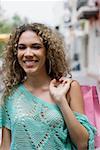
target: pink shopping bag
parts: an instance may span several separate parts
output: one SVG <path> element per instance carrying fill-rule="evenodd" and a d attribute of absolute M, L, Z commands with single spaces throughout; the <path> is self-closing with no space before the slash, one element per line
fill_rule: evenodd
<path fill-rule="evenodd" d="M 97 134 L 95 138 L 95 145 L 96 149 L 98 147 L 100 147 L 100 106 L 98 94 L 96 88 L 96 86 L 89 86 L 85 85 L 87 86 L 81 86 L 82 91 L 84 100 L 85 113 L 87 116 L 91 124 L 95 126 L 97 129 Z"/>

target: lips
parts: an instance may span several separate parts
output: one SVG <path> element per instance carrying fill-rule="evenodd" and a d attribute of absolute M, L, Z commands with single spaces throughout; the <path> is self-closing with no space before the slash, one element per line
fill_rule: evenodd
<path fill-rule="evenodd" d="M 39 60 L 37 60 L 24 60 L 25 65 L 30 68 L 34 66 L 34 64 L 35 66 L 38 61 Z"/>

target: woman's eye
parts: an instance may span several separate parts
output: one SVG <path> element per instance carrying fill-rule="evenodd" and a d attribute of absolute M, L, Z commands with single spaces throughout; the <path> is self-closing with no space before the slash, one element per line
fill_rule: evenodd
<path fill-rule="evenodd" d="M 36 49 L 37 50 L 42 48 L 42 46 L 37 44 L 33 44 L 29 46 L 31 49 Z M 28 48 L 27 47 L 26 45 L 19 44 L 21 45 L 18 45 L 18 49 L 20 50 L 24 50 Z"/>
<path fill-rule="evenodd" d="M 21 49 L 22 50 L 26 48 L 26 46 L 22 45 L 18 45 L 18 49 Z"/>
<path fill-rule="evenodd" d="M 34 49 L 38 49 L 37 50 L 41 48 L 43 48 L 39 45 L 32 45 L 33 50 Z"/>

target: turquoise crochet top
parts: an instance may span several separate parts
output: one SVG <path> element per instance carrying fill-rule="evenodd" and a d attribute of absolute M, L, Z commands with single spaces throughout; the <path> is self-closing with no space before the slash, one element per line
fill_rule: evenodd
<path fill-rule="evenodd" d="M 5 127 L 11 130 L 12 139 L 11 142 L 11 146 L 10 150 L 60 150 L 77 150 L 77 146 L 74 145 L 71 140 L 70 137 L 67 127 L 65 123 L 62 115 L 57 105 L 56 104 L 52 104 L 41 99 L 35 96 L 29 92 L 21 83 L 16 89 L 11 96 L 9 96 L 5 103 L 1 106 L 0 111 L 0 128 Z M 94 141 L 95 129 L 88 121 L 87 117 L 84 115 L 74 112 L 75 116 L 83 126 L 85 126 L 89 133 L 88 150 L 94 150 Z"/>

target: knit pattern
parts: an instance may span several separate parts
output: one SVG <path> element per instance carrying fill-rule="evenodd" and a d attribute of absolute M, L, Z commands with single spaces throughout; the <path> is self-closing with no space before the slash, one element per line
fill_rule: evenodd
<path fill-rule="evenodd" d="M 5 127 L 11 130 L 12 138 L 11 146 L 10 150 L 60 150 L 77 150 L 77 148 L 71 141 L 67 127 L 65 123 L 62 115 L 57 105 L 56 104 L 52 104 L 41 99 L 35 96 L 33 96 L 21 83 L 16 89 L 13 94 L 9 97 L 1 107 L 0 110 L 0 127 Z M 86 127 L 88 131 L 90 136 L 88 144 L 89 150 L 94 150 L 94 139 L 95 129 L 88 121 L 87 117 L 84 115 L 74 112 L 76 113 L 74 113 L 77 119 Z"/>

